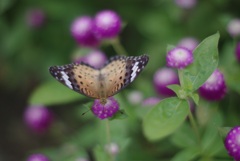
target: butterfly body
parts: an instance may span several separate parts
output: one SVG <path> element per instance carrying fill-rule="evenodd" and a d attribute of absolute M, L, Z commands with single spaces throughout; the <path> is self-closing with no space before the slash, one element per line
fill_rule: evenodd
<path fill-rule="evenodd" d="M 124 88 L 134 80 L 140 72 L 141 72 L 148 62 L 148 56 L 144 55 L 140 56 L 132 56 L 128 57 L 124 56 L 117 56 L 113 57 L 101 68 L 95 68 L 85 63 L 64 65 L 62 66 L 53 66 L 48 69 L 54 78 L 55 78 L 66 86 L 75 91 L 91 98 L 100 99 L 102 104 L 106 104 L 107 98 L 112 96 L 119 92 L 120 90 Z"/>

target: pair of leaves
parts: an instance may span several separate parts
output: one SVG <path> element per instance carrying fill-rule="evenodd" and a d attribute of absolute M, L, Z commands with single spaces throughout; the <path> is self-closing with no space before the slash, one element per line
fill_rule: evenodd
<path fill-rule="evenodd" d="M 173 97 L 175 98 L 169 98 L 162 101 L 150 110 L 148 114 L 144 117 L 143 122 L 143 130 L 145 135 L 148 139 L 153 141 L 158 140 L 172 133 L 183 123 L 189 112 L 189 106 L 187 101 L 179 98 Z M 194 63 L 189 66 L 181 71 L 183 75 L 182 79 L 182 83 L 181 90 L 189 93 L 193 93 L 195 91 L 209 78 L 213 71 L 217 68 L 218 60 L 218 48 L 219 32 L 202 41 L 199 45 L 195 50 L 193 54 L 194 54 Z M 177 90 L 174 92 L 179 91 L 179 87 L 174 86 L 173 89 L 175 88 Z M 196 95 L 192 94 L 192 98 L 197 99 Z"/>

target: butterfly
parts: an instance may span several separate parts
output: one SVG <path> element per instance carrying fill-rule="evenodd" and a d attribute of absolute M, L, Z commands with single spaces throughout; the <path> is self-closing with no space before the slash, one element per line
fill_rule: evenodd
<path fill-rule="evenodd" d="M 146 54 L 141 56 L 116 56 L 111 58 L 100 68 L 96 68 L 88 64 L 83 62 L 79 63 L 74 63 L 66 65 L 60 66 L 53 66 L 49 68 L 51 75 L 60 82 L 71 89 L 75 91 L 88 97 L 96 99 L 100 99 L 101 104 L 106 104 L 107 98 L 112 96 L 116 94 L 128 85 L 135 80 L 135 79 L 148 63 L 149 58 Z"/>

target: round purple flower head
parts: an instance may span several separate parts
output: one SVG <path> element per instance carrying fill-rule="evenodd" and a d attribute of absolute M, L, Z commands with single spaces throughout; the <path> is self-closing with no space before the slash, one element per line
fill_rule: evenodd
<path fill-rule="evenodd" d="M 97 50 L 93 50 L 91 51 L 86 55 L 76 59 L 75 62 L 79 63 L 82 62 L 86 63 L 96 68 L 98 68 L 104 65 L 104 64 L 107 60 L 107 58 L 105 54 L 106 53 L 101 52 L 103 51 Z"/>
<path fill-rule="evenodd" d="M 227 30 L 232 37 L 235 37 L 240 35 L 240 19 L 232 19 L 229 23 L 227 27 Z"/>
<path fill-rule="evenodd" d="M 112 97 L 109 97 L 107 100 L 106 104 L 105 105 L 101 104 L 100 100 L 98 99 L 95 100 L 91 109 L 94 115 L 95 115 L 99 118 L 101 119 L 110 118 L 119 110 L 119 105 L 117 101 Z"/>
<path fill-rule="evenodd" d="M 237 127 L 232 128 L 228 134 L 227 135 L 225 139 L 225 147 L 227 150 L 229 155 L 233 157 L 236 161 L 240 161 L 240 126 L 235 126 Z"/>
<path fill-rule="evenodd" d="M 50 159 L 44 155 L 42 154 L 33 154 L 29 156 L 26 161 L 50 161 Z"/>
<path fill-rule="evenodd" d="M 196 5 L 197 1 L 195 0 L 175 0 L 175 3 L 180 7 L 185 9 L 189 9 L 194 7 Z"/>
<path fill-rule="evenodd" d="M 226 92 L 226 87 L 224 77 L 222 73 L 218 70 L 215 70 L 212 74 L 203 85 L 199 88 L 199 92 L 202 97 L 210 101 L 216 101 L 220 100 L 225 96 Z"/>
<path fill-rule="evenodd" d="M 240 42 L 238 42 L 235 50 L 235 55 L 238 62 L 240 62 Z"/>
<path fill-rule="evenodd" d="M 99 44 L 99 40 L 97 39 L 93 33 L 93 27 L 94 23 L 92 18 L 88 16 L 84 16 L 80 17 L 77 17 L 79 18 L 75 19 L 71 26 L 71 33 L 74 38 L 79 44 L 80 45 L 84 46 L 93 47 L 97 46 Z"/>
<path fill-rule="evenodd" d="M 46 131 L 50 126 L 53 120 L 53 115 L 46 107 L 37 105 L 38 106 L 33 106 L 27 107 L 26 111 L 25 109 L 24 118 L 25 122 L 28 126 L 30 128 L 34 131 L 38 133 L 41 133 Z"/>
<path fill-rule="evenodd" d="M 175 94 L 171 89 L 167 88 L 168 85 L 177 84 L 179 84 L 179 81 L 177 73 L 172 69 L 170 68 L 161 68 L 163 69 L 159 69 L 154 75 L 153 81 L 156 92 L 161 95 L 166 96 L 174 96 Z"/>
<path fill-rule="evenodd" d="M 192 51 L 197 47 L 198 43 L 198 42 L 195 38 L 189 37 L 185 38 L 184 38 L 180 40 L 177 46 L 182 47 L 184 47 L 190 50 L 191 51 Z"/>
<path fill-rule="evenodd" d="M 182 47 L 177 47 L 173 49 L 168 52 L 167 55 L 166 59 L 167 61 L 167 65 L 170 67 L 181 69 L 185 68 L 187 66 L 193 62 L 193 55 L 192 51 L 189 50 L 189 49 Z"/>
<path fill-rule="evenodd" d="M 30 10 L 27 12 L 26 19 L 28 26 L 35 28 L 41 27 L 44 24 L 45 20 L 45 12 L 44 14 L 43 10 L 39 9 L 33 9 L 31 10 Z"/>
<path fill-rule="evenodd" d="M 103 38 L 111 38 L 116 37 L 119 33 L 121 29 L 121 20 L 119 16 L 116 12 L 109 10 L 105 10 L 96 14 L 94 21 L 94 32 L 97 37 L 102 39 Z"/>

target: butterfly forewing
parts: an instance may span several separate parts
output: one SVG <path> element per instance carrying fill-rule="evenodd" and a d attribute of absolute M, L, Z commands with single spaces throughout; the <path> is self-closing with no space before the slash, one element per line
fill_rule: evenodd
<path fill-rule="evenodd" d="M 107 85 L 105 90 L 106 92 L 106 96 L 109 97 L 117 93 L 131 83 L 143 69 L 146 65 L 148 61 L 148 57 L 145 55 L 141 56 L 133 56 L 129 57 L 123 56 L 118 56 L 111 58 L 109 62 L 105 67 L 101 69 L 100 73 L 107 77 L 105 77 L 105 84 Z"/>
<path fill-rule="evenodd" d="M 99 70 L 92 67 L 86 64 L 82 63 L 80 64 L 72 64 L 61 66 L 54 66 L 49 69 L 51 74 L 59 81 L 71 89 L 75 90 L 75 91 L 85 95 L 92 98 L 99 98 L 99 94 L 98 89 L 99 88 L 98 83 Z"/>

